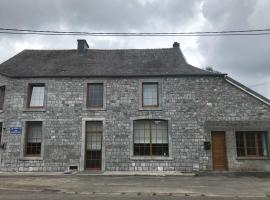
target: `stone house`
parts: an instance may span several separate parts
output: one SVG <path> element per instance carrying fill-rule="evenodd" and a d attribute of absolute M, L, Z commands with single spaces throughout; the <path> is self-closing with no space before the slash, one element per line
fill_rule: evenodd
<path fill-rule="evenodd" d="M 105 50 L 89 49 L 86 40 L 78 40 L 78 48 L 74 50 L 25 50 L 0 65 L 0 142 L 0 171 L 63 171 L 68 168 L 82 171 L 88 169 L 107 171 L 176 171 L 187 172 L 209 170 L 252 171 L 270 171 L 269 149 L 270 117 L 270 101 L 224 74 L 203 70 L 189 65 L 185 60 L 177 42 L 172 48 L 160 49 L 139 49 Z"/>

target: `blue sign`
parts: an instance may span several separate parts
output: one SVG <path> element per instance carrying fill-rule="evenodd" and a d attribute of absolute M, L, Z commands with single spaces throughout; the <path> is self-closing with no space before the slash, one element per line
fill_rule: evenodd
<path fill-rule="evenodd" d="M 21 134 L 22 130 L 22 128 L 20 127 L 11 127 L 10 129 L 10 133 L 13 134 Z"/>

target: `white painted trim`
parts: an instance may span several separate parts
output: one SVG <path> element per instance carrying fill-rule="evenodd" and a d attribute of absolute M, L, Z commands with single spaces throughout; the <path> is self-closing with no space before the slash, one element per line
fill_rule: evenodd
<path fill-rule="evenodd" d="M 84 171 L 85 169 L 85 138 L 86 140 L 85 130 L 86 122 L 89 121 L 102 121 L 102 162 L 101 171 L 105 171 L 105 147 L 106 149 L 105 144 L 105 118 L 101 117 L 96 117 L 98 118 L 93 117 L 95 118 L 82 118 L 82 130 L 81 149 L 81 153 L 80 162 L 79 171 Z"/>
<path fill-rule="evenodd" d="M 270 103 L 269 103 L 256 95 L 255 95 L 252 93 L 248 91 L 242 87 L 235 83 L 231 81 L 226 78 L 225 79 L 226 81 L 238 88 L 252 96 L 261 101 L 269 106 L 270 106 Z"/>

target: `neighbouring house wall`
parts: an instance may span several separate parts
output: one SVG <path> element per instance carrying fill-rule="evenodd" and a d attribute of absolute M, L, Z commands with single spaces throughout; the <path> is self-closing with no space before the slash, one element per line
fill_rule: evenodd
<path fill-rule="evenodd" d="M 270 107 L 233 86 L 220 77 L 180 77 L 178 78 L 129 78 L 87 79 L 83 78 L 19 79 L 11 79 L 7 85 L 4 111 L 0 116 L 4 123 L 5 129 L 3 139 L 7 144 L 7 148 L 2 153 L 1 171 L 64 171 L 68 166 L 75 165 L 82 169 L 83 159 L 81 155 L 83 123 L 87 119 L 104 119 L 103 142 L 104 154 L 103 159 L 103 170 L 110 171 L 192 171 L 211 169 L 211 151 L 204 150 L 203 141 L 210 141 L 210 132 L 221 122 L 237 122 L 252 126 L 258 121 L 270 122 Z M 166 158 L 158 158 L 154 159 L 133 157 L 132 152 L 132 140 L 133 136 L 132 129 L 133 120 L 142 118 L 155 119 L 168 119 L 170 146 L 170 156 Z M 21 154 L 23 141 L 22 136 L 24 132 L 25 122 L 33 120 L 43 120 L 43 147 L 42 160 L 25 160 Z M 235 124 L 226 124 L 227 150 L 230 170 L 239 170 L 251 168 L 255 170 L 270 170 L 269 160 L 259 161 L 240 161 L 236 160 L 234 129 Z M 148 80 L 160 82 L 160 110 L 143 110 L 139 104 L 141 96 L 139 91 L 141 83 Z M 87 110 L 85 104 L 86 84 L 93 81 L 104 82 L 106 94 L 105 98 L 106 106 L 104 111 L 97 111 Z M 28 83 L 45 83 L 46 87 L 45 110 L 36 112 L 25 109 Z M 21 126 L 23 130 L 18 136 L 9 134 L 9 127 Z M 208 121 L 215 122 L 206 127 Z"/>
<path fill-rule="evenodd" d="M 268 131 L 268 144 L 270 144 L 270 139 L 269 135 L 270 131 L 270 122 L 268 121 L 259 120 L 255 121 L 251 120 L 239 121 L 207 121 L 205 125 L 206 131 L 210 135 L 212 131 L 226 131 L 226 149 L 228 165 L 229 170 L 234 171 L 269 171 L 269 167 L 270 161 L 269 157 L 267 158 L 260 158 L 256 159 L 252 158 L 248 159 L 244 158 L 237 158 L 236 138 L 235 133 L 237 131 Z M 212 167 L 212 163 L 210 161 L 209 169 L 213 168 Z M 210 160 L 212 159 L 211 150 L 210 152 Z M 209 141 L 211 139 L 209 136 Z M 269 146 L 268 149 L 269 152 Z"/>
<path fill-rule="evenodd" d="M 6 77 L 2 75 L 0 75 L 0 87 L 3 86 L 9 85 L 9 79 Z M 0 123 L 3 123 L 4 121 L 4 114 L 2 110 L 0 110 Z M 0 172 L 1 170 L 2 156 L 2 152 L 4 151 L 1 147 L 0 150 Z M 3 143 L 3 139 L 1 137 L 1 143 Z M 6 101 L 5 103 L 4 101 L 4 107 L 5 105 Z M 2 130 L 3 132 L 3 129 Z"/>

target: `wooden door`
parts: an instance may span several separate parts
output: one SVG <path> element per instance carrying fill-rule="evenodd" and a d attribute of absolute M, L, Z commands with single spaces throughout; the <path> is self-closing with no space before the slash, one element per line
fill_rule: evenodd
<path fill-rule="evenodd" d="M 219 171 L 223 171 L 227 170 L 227 164 L 226 147 L 225 136 L 225 132 L 221 131 L 217 132 L 212 132 L 212 154 L 213 166 L 213 170 Z"/>
<path fill-rule="evenodd" d="M 85 162 L 85 167 L 86 169 L 95 170 L 101 170 L 102 158 L 102 122 L 100 121 L 90 121 L 86 123 L 86 143 Z"/>

